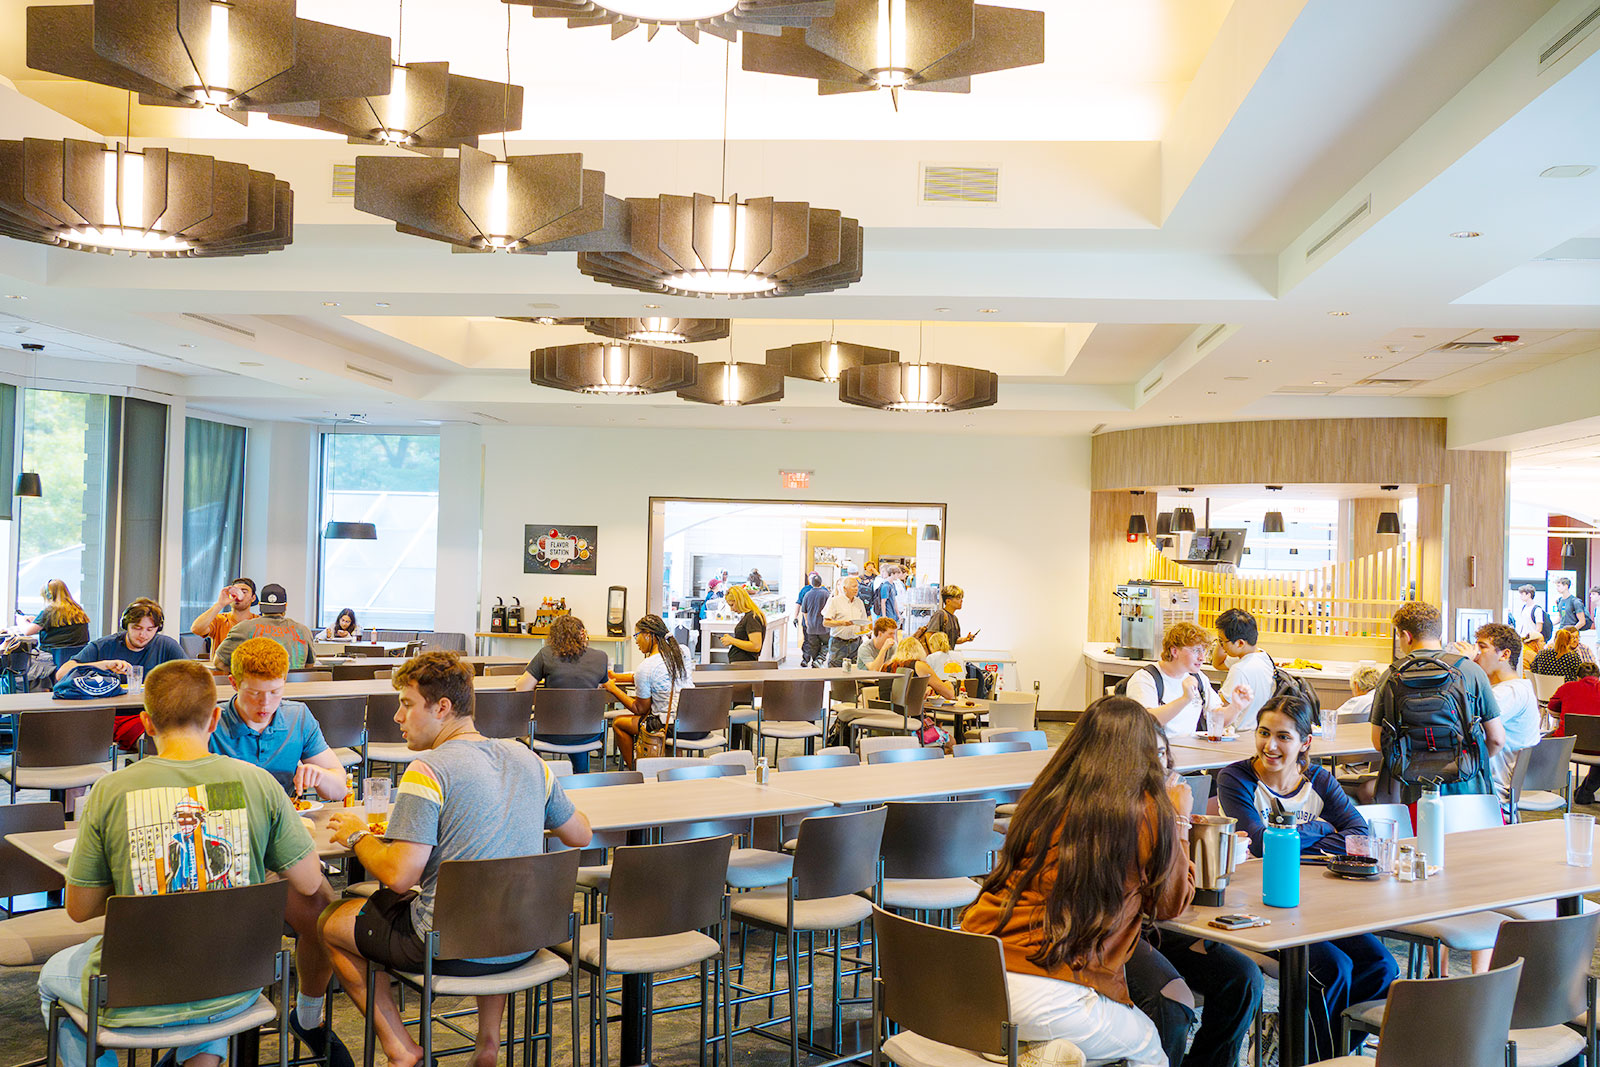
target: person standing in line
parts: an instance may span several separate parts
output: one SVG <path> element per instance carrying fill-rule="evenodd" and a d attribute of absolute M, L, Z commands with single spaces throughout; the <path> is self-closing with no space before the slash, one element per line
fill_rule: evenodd
<path fill-rule="evenodd" d="M 409 749 L 419 754 L 405 769 L 382 837 L 372 834 L 363 814 L 340 811 L 331 816 L 328 829 L 381 885 L 370 898 L 341 901 L 322 913 L 320 929 L 346 993 L 361 1013 L 367 1009 L 367 960 L 416 974 L 427 963 L 425 938 L 433 927 L 439 870 L 444 862 L 538 855 L 546 850 L 545 830 L 567 847 L 582 848 L 591 842 L 591 829 L 542 758 L 512 740 L 486 738 L 475 728 L 473 670 L 453 652 L 435 650 L 416 656 L 397 669 L 391 682 L 400 694 L 396 716 Z M 386 978 L 373 990 L 375 1032 L 392 1067 L 415 1067 L 424 1051 L 406 1030 Z M 490 1067 L 498 1061 L 505 996 L 477 996 L 477 1036 L 473 1065 Z M 434 960 L 435 974 L 481 977 L 515 969 L 530 956 Z"/>
<path fill-rule="evenodd" d="M 257 637 L 267 637 L 283 645 L 289 657 L 291 670 L 314 665 L 313 632 L 307 625 L 287 616 L 287 591 L 279 584 L 269 584 L 261 589 L 259 616 L 234 626 L 220 645 L 215 648 L 214 662 L 219 669 L 225 670 L 229 668 L 233 651 L 244 641 Z"/>
<path fill-rule="evenodd" d="M 877 617 L 878 595 L 879 580 L 877 566 L 869 561 L 864 567 L 858 581 L 858 593 L 871 619 Z"/>
<path fill-rule="evenodd" d="M 827 629 L 824 624 L 823 616 L 829 597 L 819 574 L 811 573 L 808 585 L 800 597 L 797 622 L 802 628 L 802 667 L 820 666 L 825 662 L 824 647 L 827 636 Z"/>
<path fill-rule="evenodd" d="M 1522 644 L 1514 629 L 1505 624 L 1486 624 L 1475 632 L 1475 661 L 1488 677 L 1499 712 L 1499 719 L 1505 734 L 1505 744 L 1491 760 L 1491 773 L 1506 819 L 1510 822 L 1510 781 L 1519 753 L 1541 741 L 1539 704 L 1532 683 L 1521 676 L 1518 667 Z"/>
<path fill-rule="evenodd" d="M 959 620 L 956 614 L 964 605 L 964 590 L 959 586 L 948 584 L 940 589 L 941 607 L 933 613 L 926 626 L 927 632 L 943 632 L 949 638 L 952 649 L 961 644 L 974 641 L 979 631 L 975 630 L 962 636 Z"/>
<path fill-rule="evenodd" d="M 215 603 L 198 617 L 191 625 L 191 634 L 209 638 L 209 648 L 214 652 L 226 638 L 233 627 L 257 617 L 257 613 L 253 610 L 256 600 L 256 583 L 248 577 L 237 577 L 220 591 Z"/>
<path fill-rule="evenodd" d="M 1557 598 L 1555 605 L 1557 620 L 1556 625 L 1561 628 L 1568 628 L 1580 631 L 1589 628 L 1592 624 L 1592 619 L 1588 616 L 1584 603 L 1577 597 L 1572 595 L 1572 582 L 1568 577 L 1557 578 L 1556 586 Z"/>
<path fill-rule="evenodd" d="M 1517 588 L 1518 599 L 1507 619 L 1507 624 L 1512 626 L 1524 640 L 1536 636 L 1546 640 L 1550 636 L 1551 625 L 1548 613 L 1536 602 L 1537 590 L 1530 584 L 1525 584 Z"/>
<path fill-rule="evenodd" d="M 840 667 L 846 659 L 855 659 L 862 637 L 867 631 L 869 617 L 865 606 L 858 596 L 858 579 L 854 576 L 843 579 L 839 592 L 827 599 L 822 620 L 829 633 L 828 666 Z"/>
<path fill-rule="evenodd" d="M 1232 694 L 1242 683 L 1251 694 L 1250 701 L 1240 712 L 1233 725 L 1241 735 L 1253 730 L 1255 717 L 1260 709 L 1273 694 L 1276 687 L 1274 678 L 1275 666 L 1270 655 L 1257 647 L 1259 632 L 1257 621 L 1251 613 L 1241 608 L 1231 608 L 1218 615 L 1215 623 L 1219 638 L 1218 646 L 1232 663 L 1220 691 Z"/>
<path fill-rule="evenodd" d="M 736 585 L 728 589 L 725 599 L 728 606 L 741 614 L 732 634 L 723 634 L 723 642 L 727 650 L 728 662 L 751 662 L 760 660 L 766 634 L 767 622 L 766 617 L 745 587 Z"/>

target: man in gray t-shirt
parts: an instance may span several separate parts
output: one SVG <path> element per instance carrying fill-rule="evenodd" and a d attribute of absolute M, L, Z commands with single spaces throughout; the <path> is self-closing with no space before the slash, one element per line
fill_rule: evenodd
<path fill-rule="evenodd" d="M 411 659 L 394 673 L 393 684 L 400 694 L 398 720 L 410 750 L 426 753 L 409 764 L 381 839 L 371 833 L 366 818 L 347 812 L 335 812 L 329 822 L 334 839 L 344 843 L 382 886 L 368 901 L 346 901 L 324 914 L 321 930 L 344 987 L 359 1010 L 364 1008 L 366 960 L 415 972 L 425 965 L 425 935 L 432 930 L 438 870 L 445 861 L 503 858 L 543 853 L 545 829 L 569 847 L 585 847 L 592 839 L 588 821 L 567 798 L 553 774 L 538 756 L 511 741 L 484 738 L 474 727 L 472 669 L 452 652 L 432 651 Z M 374 1028 L 391 1062 L 417 1060 L 423 1052 L 403 1026 L 386 982 L 376 990 Z M 505 997 L 476 997 L 479 1020 L 478 1059 L 496 1057 Z M 482 975 L 512 969 L 527 957 L 434 961 L 436 975 Z"/>

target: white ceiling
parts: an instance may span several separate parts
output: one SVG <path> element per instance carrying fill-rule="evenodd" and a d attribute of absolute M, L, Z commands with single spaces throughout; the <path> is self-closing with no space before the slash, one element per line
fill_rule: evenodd
<path fill-rule="evenodd" d="M 1061 0 L 1047 4 L 1047 63 L 974 78 L 972 94 L 906 93 L 898 114 L 876 93 L 819 98 L 810 82 L 731 71 L 728 187 L 837 207 L 862 220 L 867 236 L 864 280 L 835 294 L 743 304 L 644 297 L 579 276 L 571 257 L 460 256 L 330 197 L 331 166 L 369 150 L 255 117 L 247 129 L 203 113 L 136 107 L 134 133 L 271 170 L 296 187 L 296 243 L 283 253 L 222 261 L 148 261 L 68 253 L 0 239 L 0 298 L 0 350 L 0 371 L 40 371 L 18 342 L 43 339 L 50 372 L 186 395 L 194 407 L 246 418 L 324 418 L 357 410 L 381 420 L 864 430 L 936 425 L 973 432 L 1048 435 L 1185 420 L 1447 413 L 1500 397 L 1558 393 L 1574 368 L 1600 362 L 1600 263 L 1584 242 L 1600 239 L 1600 172 L 1572 180 L 1538 177 L 1550 165 L 1600 163 L 1600 32 L 1541 71 L 1537 55 L 1595 0 L 1356 0 L 1334 5 L 1291 0 Z M 1000 372 L 1001 404 L 982 411 L 918 418 L 843 407 L 827 387 L 795 381 L 780 405 L 735 411 L 662 398 L 600 399 L 541 390 L 527 382 L 527 350 L 578 339 L 578 330 L 499 322 L 497 316 L 643 315 L 652 301 L 667 315 L 734 316 L 734 353 L 751 360 L 772 346 L 837 336 Z M 724 45 L 566 28 L 512 9 L 513 76 L 528 89 L 524 127 L 511 152 L 582 151 L 615 196 L 714 190 L 720 180 Z M 0 83 L 0 136 L 89 136 L 74 120 L 112 130 L 125 97 L 27 72 L 20 57 L 23 0 L 1 0 Z M 450 60 L 454 71 L 494 79 L 504 69 L 504 5 L 412 0 L 406 7 L 407 57 Z M 1001 166 L 1002 203 L 994 208 L 920 204 L 916 175 L 921 162 L 981 162 Z M 304 0 L 300 15 L 389 33 L 394 8 L 361 0 Z M 1540 423 L 1540 405 L 1522 400 L 1520 445 L 1561 438 L 1567 413 Z M 1439 343 L 1517 333 L 1505 352 L 1443 355 Z M 1313 256 L 1305 250 L 1363 201 L 1371 210 Z M 723 342 L 698 348 L 702 360 L 727 358 Z M 1406 380 L 1403 385 L 1356 386 L 1371 376 Z"/>

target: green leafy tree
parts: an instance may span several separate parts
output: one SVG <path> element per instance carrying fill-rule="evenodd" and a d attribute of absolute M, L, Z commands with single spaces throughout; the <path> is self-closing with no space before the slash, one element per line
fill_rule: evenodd
<path fill-rule="evenodd" d="M 364 490 L 415 491 L 437 489 L 439 464 L 439 438 L 435 436 L 388 434 L 340 434 L 327 434 L 326 441 L 328 464 L 324 484 L 327 491 Z"/>
<path fill-rule="evenodd" d="M 91 433 L 101 434 L 94 460 L 102 463 L 106 397 L 97 395 L 28 389 L 25 395 L 23 470 L 39 472 L 44 495 L 22 501 L 18 555 L 25 561 L 84 541 L 85 516 L 93 509 L 87 507 L 86 471 L 91 457 L 89 445 Z M 30 595 L 35 591 L 18 591 Z"/>

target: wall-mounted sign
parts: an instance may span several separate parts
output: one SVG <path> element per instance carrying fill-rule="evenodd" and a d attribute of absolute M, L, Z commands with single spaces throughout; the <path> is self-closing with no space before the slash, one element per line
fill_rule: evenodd
<path fill-rule="evenodd" d="M 809 470 L 780 470 L 781 487 L 786 490 L 808 490 L 811 486 L 811 476 L 813 472 Z"/>
<path fill-rule="evenodd" d="M 525 526 L 524 551 L 524 573 L 546 573 L 592 575 L 597 574 L 597 526 L 584 526 L 533 524 Z"/>

